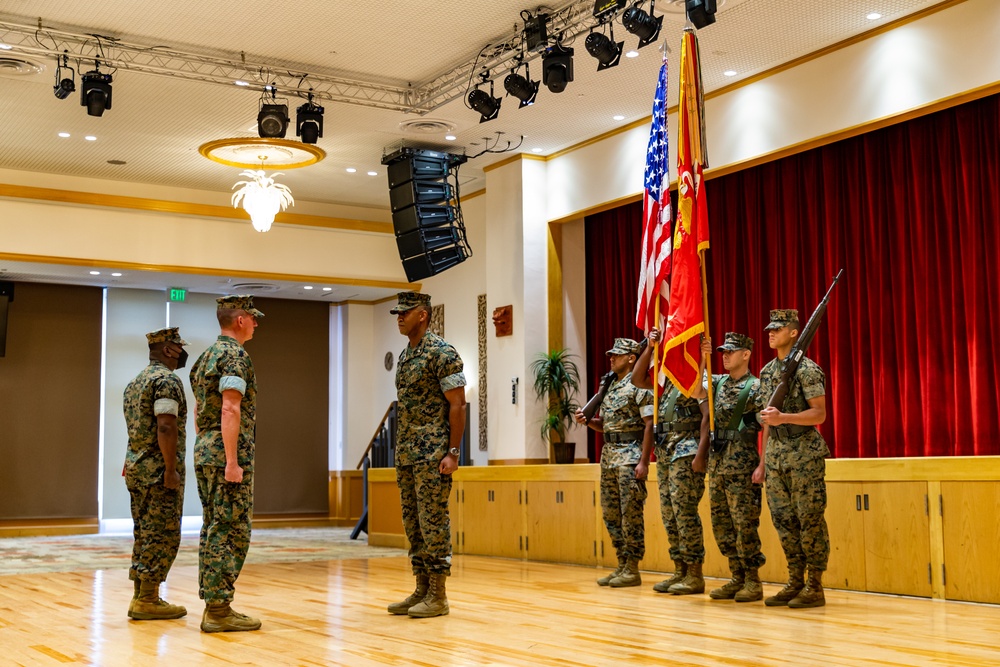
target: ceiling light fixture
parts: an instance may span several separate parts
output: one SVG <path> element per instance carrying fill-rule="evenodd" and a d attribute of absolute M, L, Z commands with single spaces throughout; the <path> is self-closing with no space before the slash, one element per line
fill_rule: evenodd
<path fill-rule="evenodd" d="M 627 52 L 626 51 L 625 56 L 628 58 L 634 58 L 639 56 L 639 52 L 636 50 L 631 50 Z"/>
<path fill-rule="evenodd" d="M 306 290 L 312 290 L 313 288 L 313 286 L 312 286 L 306 285 L 308 286 L 303 286 L 303 289 Z"/>
<path fill-rule="evenodd" d="M 547 49 L 542 59 L 543 67 L 543 83 L 552 93 L 560 93 L 564 91 L 568 83 L 573 81 L 573 61 L 574 49 L 565 47 L 560 44 L 556 44 Z"/>
<path fill-rule="evenodd" d="M 628 32 L 639 37 L 637 48 L 642 48 L 656 41 L 661 31 L 663 16 L 653 17 L 652 13 L 654 9 L 654 0 L 650 1 L 650 12 L 648 13 L 640 7 L 641 2 L 626 9 L 622 15 L 622 24 Z"/>
<path fill-rule="evenodd" d="M 323 127 L 324 107 L 317 105 L 313 103 L 313 95 L 310 90 L 307 103 L 298 107 L 296 111 L 296 136 L 302 136 L 302 143 L 311 144 L 316 144 L 318 139 L 323 136 Z"/>
<path fill-rule="evenodd" d="M 717 10 L 717 0 L 686 0 L 686 8 L 687 18 L 692 22 L 696 29 L 701 29 L 716 22 L 715 14 Z"/>
<path fill-rule="evenodd" d="M 469 92 L 467 99 L 467 106 L 481 115 L 480 123 L 495 119 L 498 115 L 502 102 L 501 98 L 494 97 L 494 89 L 492 80 L 490 80 L 490 92 L 488 93 L 480 89 L 478 85 Z M 479 85 L 485 84 L 489 76 L 489 72 L 485 72 L 481 75 L 483 80 Z"/>
<path fill-rule="evenodd" d="M 372 176 L 377 176 L 378 174 L 377 172 L 373 171 L 369 171 L 368 170 L 367 175 Z"/>
<path fill-rule="evenodd" d="M 624 120 L 624 115 L 617 114 L 619 115 L 613 115 L 613 120 L 618 121 Z"/>
<path fill-rule="evenodd" d="M 70 133 L 64 132 L 59 132 L 58 135 L 59 137 L 64 138 L 68 138 L 72 135 Z"/>
<path fill-rule="evenodd" d="M 89 274 L 95 276 L 100 275 L 100 272 L 95 270 L 91 271 L 90 270 Z"/>
<path fill-rule="evenodd" d="M 532 149 L 532 152 L 537 153 L 542 153 L 543 151 L 544 150 L 540 147 L 536 147 Z"/>
<path fill-rule="evenodd" d="M 13 47 L 9 45 L 4 43 L 0 43 L 0 49 L 5 50 L 11 50 Z"/>
<path fill-rule="evenodd" d="M 110 274 L 113 277 L 121 277 L 123 274 L 119 272 L 115 272 Z"/>
<path fill-rule="evenodd" d="M 871 12 L 873 13 L 870 13 L 865 17 L 869 20 L 877 20 L 883 17 L 882 16 L 881 14 L 876 12 Z"/>
<path fill-rule="evenodd" d="M 277 88 L 273 85 L 266 85 L 259 101 L 259 110 L 257 120 L 257 126 L 258 136 L 262 138 L 285 138 L 289 122 L 288 107 L 286 103 L 278 103 L 277 96 Z M 271 102 L 267 103 L 269 93 Z"/>
<path fill-rule="evenodd" d="M 88 141 L 96 141 L 97 139 L 97 137 L 92 135 L 88 135 L 83 138 Z"/>
<path fill-rule="evenodd" d="M 350 167 L 345 169 L 349 173 L 356 173 L 357 169 L 355 168 Z"/>
<path fill-rule="evenodd" d="M 456 140 L 456 136 L 455 135 L 451 135 L 449 134 L 450 135 L 445 135 L 445 140 L 450 141 L 454 141 Z"/>
<path fill-rule="evenodd" d="M 247 87 L 251 85 L 247 82 L 242 80 L 235 80 L 234 83 L 235 85 L 243 87 Z"/>
<path fill-rule="evenodd" d="M 737 75 L 737 72 L 733 70 L 727 70 L 723 72 L 723 75 L 728 77 L 732 77 Z"/>
<path fill-rule="evenodd" d="M 504 78 L 504 87 L 507 93 L 515 98 L 519 99 L 519 109 L 533 104 L 536 100 L 540 84 L 540 81 L 531 81 L 529 68 L 527 63 L 524 63 L 525 71 L 524 77 L 517 72 L 521 64 L 519 64 Z"/>
<path fill-rule="evenodd" d="M 332 291 L 333 288 L 331 287 L 322 287 L 323 291 L 328 291 L 326 292 Z"/>
<path fill-rule="evenodd" d="M 622 49 L 624 42 L 615 42 L 613 35 L 613 25 L 612 23 L 610 39 L 606 34 L 596 32 L 592 32 L 585 38 L 585 47 L 589 54 L 598 60 L 599 64 L 597 70 L 600 71 L 613 67 L 619 64 L 622 53 Z"/>
<path fill-rule="evenodd" d="M 245 211 L 250 214 L 254 229 L 261 233 L 269 230 L 277 213 L 290 205 L 294 205 L 294 200 L 288 187 L 282 184 L 275 183 L 274 178 L 281 173 L 276 173 L 269 177 L 262 170 L 245 170 L 239 175 L 247 177 L 251 180 L 237 182 L 233 187 L 243 186 L 232 195 L 232 205 L 237 208 L 241 202 Z"/>
<path fill-rule="evenodd" d="M 81 106 L 87 107 L 87 112 L 89 116 L 101 117 L 105 110 L 110 110 L 112 106 L 112 75 L 101 73 L 99 69 L 99 61 L 95 61 L 95 69 L 81 76 Z"/>
<path fill-rule="evenodd" d="M 57 56 L 57 65 L 55 73 L 55 83 L 53 90 L 55 97 L 60 100 L 68 98 L 76 90 L 75 79 L 75 70 L 68 65 L 68 57 L 64 51 L 61 65 Z M 68 77 L 63 75 L 63 70 L 69 70 L 70 74 Z"/>

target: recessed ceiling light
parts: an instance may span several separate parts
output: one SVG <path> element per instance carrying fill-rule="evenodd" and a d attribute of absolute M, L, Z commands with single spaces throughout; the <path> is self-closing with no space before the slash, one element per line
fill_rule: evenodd
<path fill-rule="evenodd" d="M 349 173 L 356 173 L 356 168 L 346 168 L 346 171 Z"/>
<path fill-rule="evenodd" d="M 68 138 L 71 136 L 70 133 L 64 132 L 59 132 L 58 135 L 59 137 L 64 138 Z"/>
<path fill-rule="evenodd" d="M 543 151 L 543 149 L 539 147 L 536 147 L 532 149 L 532 152 L 537 153 L 542 153 Z"/>
<path fill-rule="evenodd" d="M 88 141 L 96 141 L 97 139 L 97 137 L 96 136 L 88 135 L 84 138 Z"/>
<path fill-rule="evenodd" d="M 614 120 L 619 121 L 624 120 L 624 116 L 622 115 L 614 115 L 613 118 Z"/>
<path fill-rule="evenodd" d="M 248 82 L 241 80 L 235 80 L 234 83 L 235 85 L 240 86 L 246 87 L 250 85 Z"/>
<path fill-rule="evenodd" d="M 11 50 L 13 47 L 4 43 L 0 43 L 0 49 L 5 50 Z"/>
<path fill-rule="evenodd" d="M 627 52 L 626 52 L 625 56 L 629 58 L 634 58 L 638 56 L 639 52 L 635 50 L 631 50 Z"/>
<path fill-rule="evenodd" d="M 376 176 L 378 175 L 377 172 L 373 171 L 369 171 L 366 173 L 370 176 Z"/>
<path fill-rule="evenodd" d="M 331 287 L 325 287 L 324 286 L 323 291 L 332 291 L 333 288 Z"/>
<path fill-rule="evenodd" d="M 866 17 L 869 20 L 876 20 L 881 18 L 882 17 L 881 13 L 873 12 L 868 14 Z"/>
<path fill-rule="evenodd" d="M 119 272 L 116 272 L 111 274 L 112 277 L 121 277 L 123 274 Z"/>
<path fill-rule="evenodd" d="M 304 288 L 303 289 L 307 290 L 311 290 L 314 288 L 311 286 L 307 285 L 302 287 Z"/>
<path fill-rule="evenodd" d="M 723 72 L 724 76 L 730 77 L 738 75 L 737 74 L 737 72 L 733 70 L 727 70 Z"/>
<path fill-rule="evenodd" d="M 98 271 L 90 271 L 89 274 L 95 276 L 100 275 L 100 272 Z"/>
<path fill-rule="evenodd" d="M 456 136 L 454 135 L 450 135 L 450 134 L 445 136 L 445 139 L 449 141 L 453 141 L 456 140 Z"/>

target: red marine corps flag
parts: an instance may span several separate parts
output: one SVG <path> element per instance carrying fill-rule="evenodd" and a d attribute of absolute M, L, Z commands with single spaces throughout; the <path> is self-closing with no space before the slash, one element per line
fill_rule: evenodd
<path fill-rule="evenodd" d="M 699 383 L 700 335 L 707 332 L 705 297 L 703 286 L 703 251 L 709 248 L 708 218 L 702 168 L 708 165 L 704 131 L 700 62 L 696 35 L 692 29 L 686 29 L 683 34 L 680 68 L 680 84 L 678 150 L 678 206 L 677 221 L 672 243 L 672 259 L 669 306 L 663 340 L 660 372 L 666 375 L 684 395 L 689 396 Z"/>

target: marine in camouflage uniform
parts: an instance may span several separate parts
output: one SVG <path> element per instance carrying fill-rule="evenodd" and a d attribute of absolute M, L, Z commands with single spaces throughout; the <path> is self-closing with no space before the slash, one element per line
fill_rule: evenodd
<path fill-rule="evenodd" d="M 591 427 L 602 432 L 604 443 L 601 453 L 601 468 L 600 487 L 603 518 L 618 559 L 618 568 L 609 575 L 598 579 L 598 584 L 614 587 L 638 586 L 642 583 L 637 563 L 645 556 L 643 513 L 647 492 L 644 472 L 637 473 L 636 469 L 640 461 L 648 465 L 651 446 L 651 432 L 642 413 L 642 409 L 652 404 L 651 393 L 630 383 L 631 372 L 640 349 L 636 341 L 626 338 L 616 338 L 613 347 L 605 353 L 612 358 L 612 370 L 617 373 L 601 403 L 599 418 L 588 423 Z"/>
<path fill-rule="evenodd" d="M 432 617 L 449 613 L 445 587 L 446 577 L 450 575 L 452 550 L 449 507 L 453 471 L 457 466 L 465 419 L 464 364 L 456 349 L 437 335 L 427 331 L 431 306 L 429 294 L 399 292 L 397 305 L 390 312 L 396 315 L 401 330 L 411 341 L 398 357 L 395 382 L 398 403 L 395 461 L 405 533 L 410 544 L 409 555 L 417 586 L 413 594 L 402 602 L 390 605 L 389 613 L 419 617 Z"/>
<path fill-rule="evenodd" d="M 757 436 L 760 429 L 755 413 L 760 383 L 746 368 L 754 340 L 742 334 L 729 332 L 718 350 L 727 354 L 726 362 L 730 367 L 730 374 L 714 374 L 711 389 L 714 393 L 715 435 L 709 458 L 709 491 L 713 534 L 720 551 L 728 559 L 732 580 L 709 594 L 714 599 L 734 599 L 738 602 L 756 601 L 763 597 L 758 570 L 765 562 L 758 530 L 762 498 L 761 486 L 752 482 L 752 473 L 759 463 Z M 747 353 L 744 359 L 734 359 L 733 354 Z"/>
<path fill-rule="evenodd" d="M 230 606 L 234 596 L 235 584 L 245 561 L 250 543 L 253 506 L 253 485 L 257 383 L 253 363 L 243 344 L 250 339 L 263 313 L 253 307 L 253 296 L 228 296 L 217 299 L 217 311 L 221 332 L 216 341 L 200 355 L 191 371 L 190 380 L 196 403 L 195 470 L 203 513 L 199 547 L 199 597 L 205 600 L 206 607 L 201 630 L 208 632 L 254 630 L 260 628 L 260 621 L 234 611 Z M 226 443 L 223 434 L 224 402 L 240 411 L 236 442 Z"/>
<path fill-rule="evenodd" d="M 766 427 L 767 440 L 764 463 L 768 506 L 789 566 L 789 583 L 781 592 L 765 601 L 768 606 L 788 605 L 793 608 L 819 606 L 825 603 L 821 581 L 822 573 L 827 569 L 830 547 L 825 514 L 827 499 L 825 480 L 825 459 L 830 453 L 825 441 L 815 425 L 806 426 L 788 423 Z M 811 408 L 809 401 L 825 397 L 825 374 L 818 364 L 808 358 L 802 358 L 780 412 L 786 415 L 803 412 Z M 759 408 L 763 409 L 780 381 L 782 370 L 782 355 L 788 352 L 771 344 L 779 350 L 778 357 L 768 362 L 761 371 Z M 780 335 L 782 329 L 798 330 L 798 311 L 793 309 L 779 309 L 770 311 L 770 322 L 766 329 Z M 803 580 L 807 565 L 809 569 L 808 584 Z M 821 413 L 825 419 L 825 399 Z"/>
<path fill-rule="evenodd" d="M 150 353 L 150 364 L 128 384 L 124 392 L 123 408 L 128 434 L 128 445 L 124 468 L 124 477 L 130 496 L 134 541 L 129 577 L 134 583 L 134 595 L 127 615 L 136 620 L 170 619 L 184 617 L 187 609 L 160 600 L 158 593 L 159 585 L 165 580 L 176 557 L 179 545 L 184 488 L 185 432 L 187 413 L 185 394 L 181 381 L 173 371 L 184 366 L 187 356 L 183 346 L 188 344 L 180 337 L 177 327 L 152 332 L 146 335 Z"/>

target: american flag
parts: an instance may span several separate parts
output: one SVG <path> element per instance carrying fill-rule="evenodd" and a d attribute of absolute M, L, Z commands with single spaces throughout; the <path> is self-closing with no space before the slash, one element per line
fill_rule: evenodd
<path fill-rule="evenodd" d="M 638 287 L 638 300 L 636 318 L 636 325 L 647 337 L 652 327 L 663 331 L 668 308 L 669 294 L 669 278 L 671 271 L 671 223 L 672 217 L 669 188 L 668 134 L 666 128 L 667 63 L 665 58 L 661 66 L 653 104 L 651 128 L 646 158 L 643 207 L 643 235 L 641 264 Z M 657 318 L 657 298 L 659 302 L 659 318 Z"/>

